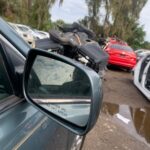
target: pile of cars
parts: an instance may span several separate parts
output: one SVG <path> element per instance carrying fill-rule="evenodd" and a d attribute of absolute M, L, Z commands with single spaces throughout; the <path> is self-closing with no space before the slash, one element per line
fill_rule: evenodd
<path fill-rule="evenodd" d="M 21 37 L 33 47 L 36 47 L 34 46 L 35 44 L 35 40 L 40 39 L 49 38 L 49 34 L 46 32 L 37 30 L 30 27 L 26 25 L 11 23 L 9 21 L 9 24 Z"/>
<path fill-rule="evenodd" d="M 105 47 L 104 46 L 104 51 L 106 51 L 109 55 L 108 65 L 113 65 L 118 66 L 118 67 L 127 69 L 128 71 L 132 71 L 133 76 L 133 80 L 134 84 L 144 95 L 149 101 L 150 99 L 150 50 L 140 49 L 133 51 L 133 50 L 127 43 L 120 40 L 118 40 L 115 38 L 109 38 L 109 39 Z"/>
<path fill-rule="evenodd" d="M 118 40 L 114 38 L 110 38 L 105 47 L 104 46 L 104 51 L 105 51 L 109 54 L 109 58 L 108 63 L 110 65 L 120 66 L 119 67 L 127 69 L 129 71 L 131 71 L 134 67 L 136 64 L 136 55 L 132 48 L 125 42 L 124 42 L 120 40 Z"/>

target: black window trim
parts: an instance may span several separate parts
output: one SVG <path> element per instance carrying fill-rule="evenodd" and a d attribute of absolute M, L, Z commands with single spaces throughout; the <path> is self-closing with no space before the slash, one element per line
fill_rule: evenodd
<path fill-rule="evenodd" d="M 0 52 L 0 56 L 1 54 L 3 59 L 2 61 L 5 72 L 9 83 L 13 93 L 12 94 L 13 96 L 14 91 L 12 83 L 7 70 L 4 60 L 3 56 Z M 0 47 L 2 47 L 2 49 L 3 49 L 1 41 L 0 42 Z M 8 97 L 9 97 L 9 96 L 8 95 Z M 5 99 L 5 98 L 4 97 L 4 99 Z"/>
<path fill-rule="evenodd" d="M 6 50 L 5 45 L 8 45 L 4 42 L 6 41 L 3 41 L 0 37 L 0 45 L 1 43 L 0 47 L 1 45 L 3 50 L 2 53 L 2 54 L 4 62 L 7 72 L 8 75 L 13 87 L 14 93 L 14 95 L 19 96 L 21 95 L 19 94 L 23 95 L 21 89 L 22 91 L 22 84 L 21 86 L 22 81 L 20 81 L 22 77 L 21 76 L 20 72 L 17 72 L 16 67 L 17 66 L 14 66 L 10 57 L 7 51 Z M 18 52 L 19 54 L 19 51 Z"/>
<path fill-rule="evenodd" d="M 27 60 L 26 59 L 14 46 L 1 34 L 0 35 L 0 40 L 2 40 L 2 41 L 10 46 L 14 52 L 18 53 L 23 60 Z"/>
<path fill-rule="evenodd" d="M 10 65 L 6 63 L 7 58 L 3 58 L 6 57 L 5 54 L 2 54 L 4 65 L 5 70 L 7 74 L 8 78 L 9 81 L 12 89 L 14 93 L 11 95 L 5 98 L 0 101 L 0 114 L 10 108 L 21 102 L 23 101 L 21 100 L 25 100 L 24 99 L 15 95 L 15 91 L 12 80 L 10 77 L 10 73 L 8 71 L 8 67 L 9 69 Z M 13 50 L 18 53 L 21 57 L 22 59 L 26 60 L 24 56 L 18 51 L 17 50 L 11 43 L 0 34 L 0 46 L 4 49 L 3 45 L 3 41 L 6 45 L 7 43 L 12 49 Z"/>

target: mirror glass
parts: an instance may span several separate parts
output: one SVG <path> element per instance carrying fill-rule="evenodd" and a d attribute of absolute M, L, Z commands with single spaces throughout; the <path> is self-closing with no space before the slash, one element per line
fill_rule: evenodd
<path fill-rule="evenodd" d="M 71 65 L 58 60 L 43 56 L 42 56 L 37 55 L 35 59 L 29 75 L 27 90 L 28 91 L 28 95 L 37 105 L 41 107 L 48 112 L 52 113 L 76 125 L 85 127 L 87 123 L 89 118 L 91 102 L 91 85 L 89 79 L 85 73 L 81 70 L 78 68 Z"/>

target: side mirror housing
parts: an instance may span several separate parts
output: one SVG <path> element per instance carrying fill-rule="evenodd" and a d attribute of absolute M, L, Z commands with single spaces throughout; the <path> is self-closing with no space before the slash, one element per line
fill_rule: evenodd
<path fill-rule="evenodd" d="M 60 55 L 40 50 L 36 49 L 32 49 L 29 53 L 26 62 L 23 78 L 23 89 L 26 100 L 39 110 L 49 117 L 68 129 L 77 134 L 82 135 L 86 134 L 94 125 L 99 115 L 100 110 L 103 96 L 102 89 L 102 84 L 99 75 L 95 72 L 89 68 L 75 61 Z"/>

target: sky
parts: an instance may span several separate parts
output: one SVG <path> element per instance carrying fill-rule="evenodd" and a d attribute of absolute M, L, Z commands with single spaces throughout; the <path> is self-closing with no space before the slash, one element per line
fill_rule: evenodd
<path fill-rule="evenodd" d="M 146 4 L 140 14 L 140 19 L 139 20 L 140 24 L 144 26 L 144 29 L 146 33 L 146 35 L 145 39 L 148 41 L 150 41 L 150 0 L 148 0 Z"/>
<path fill-rule="evenodd" d="M 59 6 L 59 1 L 57 1 L 55 5 L 52 7 L 51 12 L 52 17 L 51 15 L 51 17 L 52 21 L 56 21 L 58 19 L 62 19 L 62 17 L 64 21 L 68 23 L 73 23 L 71 22 L 76 21 L 83 18 L 83 17 L 87 15 L 88 9 L 86 5 L 84 0 L 64 0 L 63 4 L 61 5 L 64 7 Z"/>
<path fill-rule="evenodd" d="M 63 4 L 61 5 L 64 7 L 60 7 L 59 4 L 59 0 L 58 0 L 54 6 L 52 8 L 50 12 L 52 16 L 51 17 L 52 21 L 57 21 L 55 20 L 62 19 L 62 17 L 64 21 L 68 23 L 73 23 L 71 22 L 77 21 L 83 18 L 84 18 L 84 16 L 88 15 L 88 9 L 86 3 L 85 5 L 85 0 L 64 0 Z M 139 21 L 140 25 L 143 25 L 144 30 L 146 33 L 146 35 L 145 40 L 150 41 L 150 0 L 148 0 L 146 4 L 142 10 L 140 14 L 140 17 Z"/>

